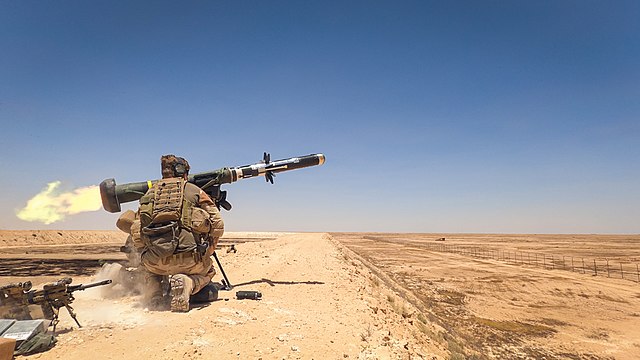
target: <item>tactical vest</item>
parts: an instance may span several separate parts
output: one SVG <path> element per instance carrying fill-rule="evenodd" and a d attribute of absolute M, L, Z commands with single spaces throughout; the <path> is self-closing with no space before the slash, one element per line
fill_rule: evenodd
<path fill-rule="evenodd" d="M 167 178 L 159 181 L 141 198 L 139 211 L 140 215 L 141 238 L 149 255 L 156 260 L 178 253 L 192 251 L 196 248 L 200 241 L 198 235 L 193 233 L 192 224 L 192 214 L 195 208 L 197 199 L 191 199 L 190 196 L 185 196 L 185 187 L 190 185 L 182 178 Z"/>
<path fill-rule="evenodd" d="M 191 231 L 192 229 L 192 215 L 195 205 L 192 200 L 185 198 L 185 187 L 187 183 L 184 179 L 178 178 L 169 178 L 160 180 L 140 199 L 140 220 L 142 228 L 174 222 L 178 222 L 179 227 Z"/>

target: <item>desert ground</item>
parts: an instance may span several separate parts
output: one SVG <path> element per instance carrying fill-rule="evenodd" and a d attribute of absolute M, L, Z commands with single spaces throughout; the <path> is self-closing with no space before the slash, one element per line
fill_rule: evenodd
<path fill-rule="evenodd" d="M 219 299 L 208 304 L 194 305 L 187 314 L 145 310 L 138 295 L 123 293 L 114 285 L 78 292 L 73 306 L 83 327 L 79 329 L 63 308 L 57 330 L 59 343 L 47 352 L 27 357 L 37 359 L 148 359 L 210 358 L 223 359 L 636 359 L 640 357 L 640 274 L 636 272 L 640 257 L 640 236 L 600 235 L 403 234 L 377 233 L 226 233 L 217 252 L 234 289 L 220 292 Z M 119 250 L 126 237 L 118 231 L 0 231 L 0 284 L 30 280 L 37 286 L 69 275 L 77 285 L 104 277 L 101 267 L 106 263 L 126 263 L 126 257 Z M 241 290 L 260 290 L 263 300 L 237 300 L 234 292 Z M 225 250 L 234 243 L 237 253 Z M 213 281 L 219 282 L 222 277 L 219 270 Z"/>

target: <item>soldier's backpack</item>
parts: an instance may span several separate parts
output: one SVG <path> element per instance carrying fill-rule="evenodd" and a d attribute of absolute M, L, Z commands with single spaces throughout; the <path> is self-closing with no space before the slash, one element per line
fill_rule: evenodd
<path fill-rule="evenodd" d="M 166 178 L 158 181 L 153 188 L 153 192 L 149 193 L 142 198 L 140 208 L 141 236 L 149 254 L 158 260 L 171 255 L 174 253 L 179 243 L 180 220 L 182 216 L 182 209 L 183 205 L 185 180 L 178 178 Z"/>
<path fill-rule="evenodd" d="M 150 222 L 151 225 L 158 224 L 166 224 L 166 223 L 180 220 L 182 212 L 182 207 L 183 203 L 185 180 L 178 178 L 169 178 L 158 181 L 155 186 L 153 205 Z"/>
<path fill-rule="evenodd" d="M 208 212 L 199 207 L 185 196 L 186 186 L 192 186 L 197 190 L 195 186 L 188 183 L 183 178 L 171 178 L 158 181 L 149 192 L 140 199 L 139 221 L 141 240 L 147 253 L 146 257 L 152 256 L 150 260 L 158 260 L 176 253 L 191 251 L 202 246 L 201 238 L 208 235 L 211 228 L 211 223 Z M 134 236 L 137 223 L 132 224 L 132 236 Z M 200 253 L 206 252 L 205 248 Z"/>
<path fill-rule="evenodd" d="M 14 356 L 23 355 L 27 355 L 34 354 L 46 351 L 54 346 L 57 340 L 53 334 L 38 333 L 33 336 L 29 339 L 21 343 L 14 352 Z"/>

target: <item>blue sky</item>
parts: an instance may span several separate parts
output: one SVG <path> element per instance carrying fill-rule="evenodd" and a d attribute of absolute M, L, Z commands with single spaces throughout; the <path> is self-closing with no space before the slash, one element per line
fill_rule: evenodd
<path fill-rule="evenodd" d="M 195 172 L 257 162 L 265 150 L 275 159 L 318 152 L 327 154 L 326 165 L 278 175 L 275 185 L 266 185 L 262 179 L 251 179 L 226 186 L 234 209 L 224 215 L 228 231 L 258 230 L 440 232 L 599 233 L 640 233 L 640 21 L 640 3 L 633 1 L 439 1 L 194 1 L 190 2 L 162 1 L 0 1 L 0 166 L 1 170 L 0 229 L 114 229 L 116 215 L 101 211 L 69 216 L 64 221 L 48 225 L 22 221 L 14 215 L 30 198 L 57 179 L 68 189 L 96 184 L 111 176 L 119 183 L 159 178 L 159 156 L 170 152 L 187 158 Z"/>

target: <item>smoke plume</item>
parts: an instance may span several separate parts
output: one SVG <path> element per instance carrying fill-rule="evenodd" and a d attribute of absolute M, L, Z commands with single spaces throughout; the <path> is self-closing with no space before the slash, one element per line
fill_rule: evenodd
<path fill-rule="evenodd" d="M 65 192 L 59 190 L 60 181 L 55 181 L 48 184 L 46 188 L 28 201 L 26 206 L 17 212 L 17 217 L 25 221 L 34 222 L 41 222 L 45 224 L 49 224 L 63 220 L 66 216 L 84 212 L 100 210 L 101 204 L 101 199 L 98 185 L 80 188 Z"/>

